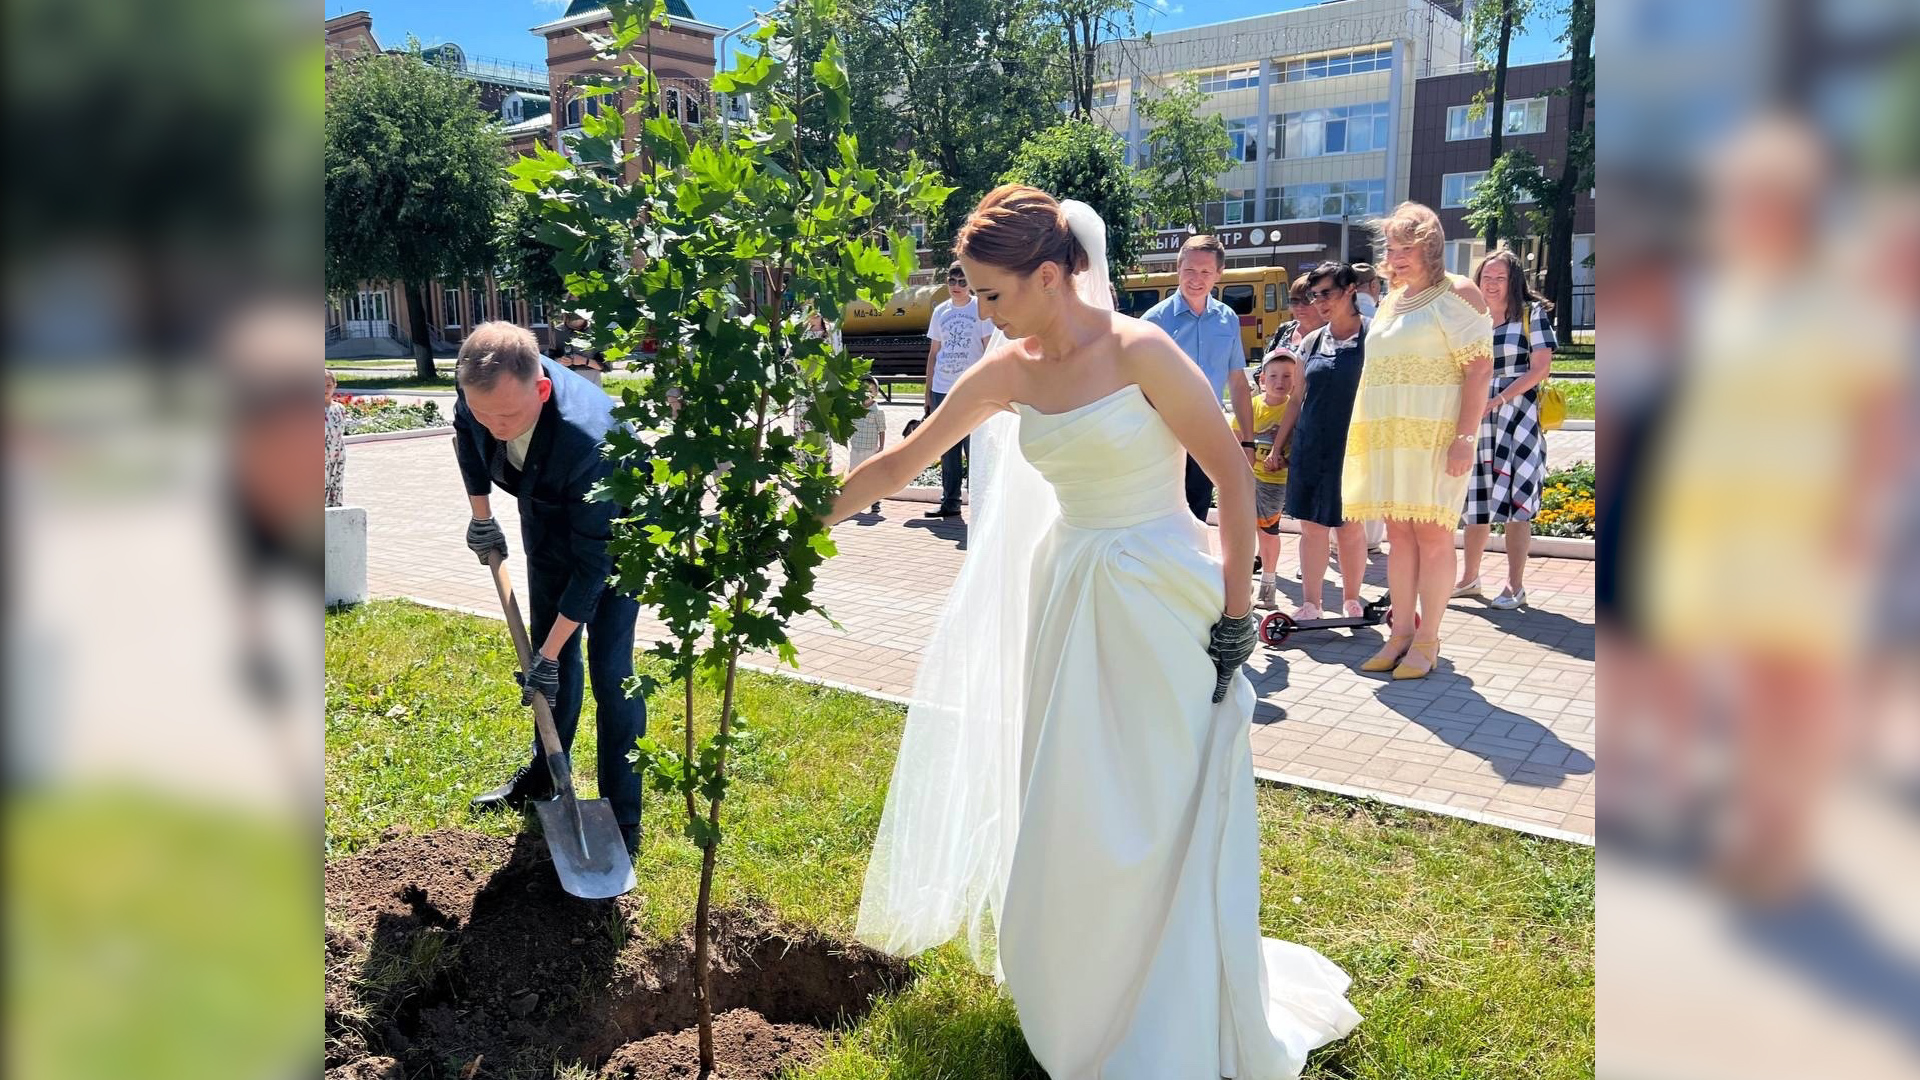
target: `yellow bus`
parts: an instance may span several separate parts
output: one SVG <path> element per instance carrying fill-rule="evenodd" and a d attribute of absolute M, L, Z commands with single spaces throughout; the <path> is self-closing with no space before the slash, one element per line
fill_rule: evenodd
<path fill-rule="evenodd" d="M 949 296 L 944 282 L 906 287 L 879 308 L 859 300 L 848 306 L 842 328 L 848 351 L 874 361 L 876 374 L 905 375 L 923 371 L 928 344 L 925 335 L 933 308 Z M 1244 353 L 1248 363 L 1258 362 L 1267 341 L 1291 315 L 1286 301 L 1290 282 L 1287 270 L 1277 267 L 1251 267 L 1225 270 L 1213 293 L 1239 317 Z M 1177 273 L 1165 272 L 1123 276 L 1118 305 L 1121 312 L 1137 317 L 1179 288 Z"/>
<path fill-rule="evenodd" d="M 1290 281 L 1287 269 L 1279 267 L 1244 267 L 1224 270 L 1213 294 L 1235 312 L 1239 319 L 1245 356 L 1249 363 L 1257 362 L 1263 353 L 1266 343 L 1291 314 L 1287 304 Z M 1178 292 L 1178 274 L 1173 272 L 1128 275 L 1122 278 L 1118 307 L 1122 313 L 1138 317 L 1163 299 Z"/>

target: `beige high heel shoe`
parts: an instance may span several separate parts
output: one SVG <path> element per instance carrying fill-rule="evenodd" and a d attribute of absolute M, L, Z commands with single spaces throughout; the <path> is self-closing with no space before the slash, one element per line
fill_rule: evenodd
<path fill-rule="evenodd" d="M 1393 669 L 1392 676 L 1394 680 L 1408 680 L 1422 678 L 1428 675 L 1437 664 L 1440 641 L 1436 639 L 1430 642 L 1413 642 L 1405 655 L 1406 659 Z M 1416 657 L 1424 660 L 1424 665 L 1413 662 Z"/>
<path fill-rule="evenodd" d="M 1403 636 L 1389 636 L 1382 648 L 1372 657 L 1361 665 L 1360 670 L 1364 672 L 1385 672 L 1394 670 L 1411 646 L 1413 638 L 1411 633 Z"/>

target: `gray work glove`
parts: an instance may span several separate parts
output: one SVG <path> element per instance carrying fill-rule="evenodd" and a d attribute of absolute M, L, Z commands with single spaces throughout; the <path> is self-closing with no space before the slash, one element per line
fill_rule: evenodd
<path fill-rule="evenodd" d="M 516 673 L 516 679 L 522 687 L 521 705 L 529 707 L 533 704 L 533 693 L 537 690 L 546 700 L 550 708 L 557 706 L 559 667 L 557 661 L 536 653 L 529 673 Z"/>
<path fill-rule="evenodd" d="M 477 556 L 482 565 L 487 564 L 489 553 L 497 551 L 503 560 L 508 556 L 507 540 L 494 518 L 472 518 L 466 532 L 466 544 Z"/>
<path fill-rule="evenodd" d="M 1215 661 L 1217 677 L 1212 699 L 1215 704 L 1223 701 L 1233 677 L 1253 652 L 1256 640 L 1256 623 L 1253 613 L 1249 612 L 1241 617 L 1224 616 L 1212 626 L 1207 653 Z"/>

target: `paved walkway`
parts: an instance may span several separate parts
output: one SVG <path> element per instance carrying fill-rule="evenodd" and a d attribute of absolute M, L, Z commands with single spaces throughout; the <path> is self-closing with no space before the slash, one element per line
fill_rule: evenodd
<path fill-rule="evenodd" d="M 1590 840 L 1593 832 L 1595 709 L 1593 563 L 1537 558 L 1529 569 L 1530 610 L 1500 613 L 1475 600 L 1455 600 L 1447 619 L 1440 668 L 1425 680 L 1395 683 L 1355 670 L 1380 645 L 1383 629 L 1314 632 L 1254 655 L 1249 670 L 1261 699 L 1250 732 L 1257 770 L 1272 779 L 1394 802 L 1535 832 Z M 791 628 L 803 675 L 892 696 L 909 695 L 922 646 L 929 637 L 964 554 L 964 525 L 920 519 L 925 503 L 888 502 L 879 519 L 855 518 L 834 530 L 840 553 L 819 574 L 818 597 L 843 630 L 812 614 Z M 468 512 L 447 436 L 349 446 L 345 498 L 369 513 L 369 585 L 374 596 L 402 596 L 483 613 L 498 611 L 491 584 L 462 543 Z M 1592 432 L 1552 433 L 1549 452 L 1556 464 L 1591 454 Z M 513 500 L 495 498 L 495 510 L 510 538 L 519 536 Z M 1366 575 L 1368 596 L 1385 590 L 1384 559 L 1376 559 Z M 643 642 L 658 640 L 664 628 L 643 612 L 636 635 Z M 1282 569 L 1297 572 L 1296 537 L 1283 533 Z M 1505 556 L 1489 555 L 1485 579 L 1497 583 Z M 522 560 L 509 561 L 523 598 Z M 1300 590 L 1282 578 L 1290 609 Z M 1327 600 L 1338 595 L 1330 578 Z"/>

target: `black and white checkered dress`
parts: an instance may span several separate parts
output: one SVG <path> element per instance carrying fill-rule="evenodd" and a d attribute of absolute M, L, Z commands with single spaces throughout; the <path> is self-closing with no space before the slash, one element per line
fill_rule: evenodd
<path fill-rule="evenodd" d="M 1538 513 L 1547 466 L 1545 434 L 1541 426 L 1536 389 L 1495 409 L 1482 419 L 1475 462 L 1462 518 L 1462 525 L 1485 525 L 1529 521 Z M 1526 324 L 1514 320 L 1493 329 L 1494 370 L 1488 395 L 1497 396 L 1528 373 L 1532 348 L 1556 349 L 1558 345 L 1546 307 L 1535 304 Z"/>

